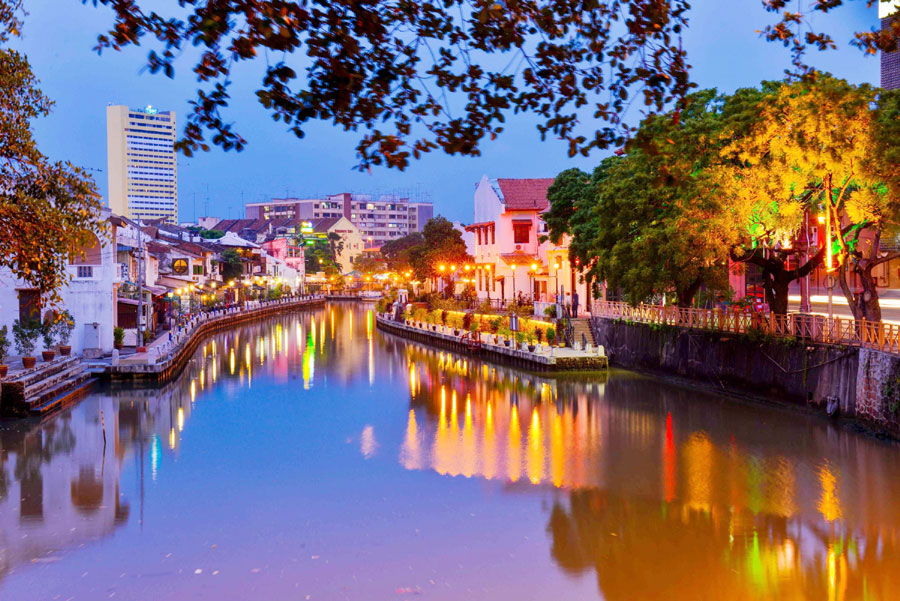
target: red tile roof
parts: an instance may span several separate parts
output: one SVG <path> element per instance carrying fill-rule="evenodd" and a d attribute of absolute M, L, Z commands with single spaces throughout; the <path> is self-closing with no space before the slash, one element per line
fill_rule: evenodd
<path fill-rule="evenodd" d="M 497 183 L 502 194 L 504 203 L 509 210 L 525 210 L 534 209 L 542 212 L 548 208 L 547 191 L 554 180 L 553 178 L 542 178 L 538 179 L 498 179 Z"/>

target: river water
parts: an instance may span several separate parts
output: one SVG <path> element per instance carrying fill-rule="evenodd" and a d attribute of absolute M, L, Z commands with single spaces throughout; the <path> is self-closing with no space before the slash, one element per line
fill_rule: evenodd
<path fill-rule="evenodd" d="M 378 600 L 413 598 L 441 600 L 505 600 L 900 599 L 900 448 L 806 415 L 748 404 L 621 371 L 610 374 L 534 375 L 433 349 L 376 331 L 372 313 L 349 304 L 277 318 L 213 336 L 177 380 L 160 388 L 102 387 L 72 408 L 43 421 L 3 423 L 0 442 L 0 600 Z"/>

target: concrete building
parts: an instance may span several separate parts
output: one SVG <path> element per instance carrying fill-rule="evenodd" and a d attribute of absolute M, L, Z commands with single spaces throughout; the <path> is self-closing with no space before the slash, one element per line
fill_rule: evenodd
<path fill-rule="evenodd" d="M 122 105 L 107 106 L 108 184 L 109 206 L 114 213 L 133 219 L 155 219 L 162 218 L 171 223 L 178 223 L 178 196 L 177 159 L 174 147 L 176 136 L 176 114 L 172 111 L 161 112 L 150 106 L 143 109 L 135 109 Z"/>
<path fill-rule="evenodd" d="M 390 240 L 402 237 L 410 233 L 422 231 L 426 222 L 433 217 L 433 205 L 429 202 L 411 202 L 409 198 L 393 195 L 376 196 L 364 194 L 341 193 L 321 198 L 280 198 L 265 202 L 249 203 L 245 206 L 245 217 L 251 220 L 296 219 L 312 221 L 319 219 L 346 218 L 358 229 L 367 246 L 378 246 Z"/>
<path fill-rule="evenodd" d="M 485 175 L 476 186 L 474 198 L 474 223 L 465 227 L 474 237 L 474 245 L 470 251 L 475 260 L 475 287 L 479 298 L 509 302 L 520 298 L 534 302 L 536 313 L 540 314 L 547 305 L 558 301 L 565 304 L 571 303 L 573 290 L 578 293 L 580 313 L 588 309 L 591 301 L 589 287 L 583 280 L 579 266 L 570 264 L 568 256 L 569 239 L 562 240 L 560 246 L 540 239 L 548 234 L 548 227 L 543 219 L 543 214 L 548 208 L 547 191 L 554 178 L 530 179 L 490 179 Z"/>
<path fill-rule="evenodd" d="M 900 89 L 900 51 L 891 53 L 881 52 L 881 87 L 889 90 Z M 896 18 L 896 14 L 900 6 L 900 1 L 895 0 L 893 3 L 889 2 L 878 2 L 878 13 L 882 28 L 887 28 L 892 20 Z"/>
<path fill-rule="evenodd" d="M 79 354 L 86 351 L 93 355 L 112 350 L 116 289 L 123 280 L 122 269 L 116 258 L 116 230 L 114 226 L 109 236 L 93 236 L 89 244 L 75 252 L 70 259 L 68 269 L 71 279 L 60 291 L 61 302 L 59 308 L 68 310 L 76 322 L 70 341 L 74 353 Z M 4 268 L 0 270 L 0 326 L 6 325 L 12 339 L 12 325 L 15 320 L 43 319 L 51 309 L 37 289 L 14 277 L 8 269 Z M 110 220 L 110 214 L 105 208 L 99 219 Z M 39 339 L 36 353 L 44 350 Z M 13 346 L 9 352 L 18 354 Z"/>

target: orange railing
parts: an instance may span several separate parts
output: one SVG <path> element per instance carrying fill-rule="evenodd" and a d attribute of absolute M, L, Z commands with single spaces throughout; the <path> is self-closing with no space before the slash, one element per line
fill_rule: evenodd
<path fill-rule="evenodd" d="M 652 324 L 667 325 L 686 328 L 744 334 L 759 334 L 782 338 L 790 338 L 812 342 L 860 347 L 900 354 L 900 325 L 879 322 L 861 321 L 839 317 L 831 318 L 819 315 L 792 313 L 780 315 L 751 312 L 724 311 L 720 309 L 687 309 L 669 306 L 649 305 L 632 305 L 623 302 L 599 301 L 592 305 L 592 316 Z"/>

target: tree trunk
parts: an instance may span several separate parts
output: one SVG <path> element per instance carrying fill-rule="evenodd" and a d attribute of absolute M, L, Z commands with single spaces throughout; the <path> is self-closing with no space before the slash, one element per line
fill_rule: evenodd
<path fill-rule="evenodd" d="M 789 305 L 789 285 L 792 280 L 789 276 L 774 278 L 773 283 L 773 300 L 769 305 L 771 311 L 777 315 L 783 315 L 787 314 Z"/>
<path fill-rule="evenodd" d="M 677 306 L 680 308 L 690 308 L 692 305 L 693 299 L 699 290 L 702 283 L 702 279 L 698 278 L 685 289 L 677 291 Z"/>

